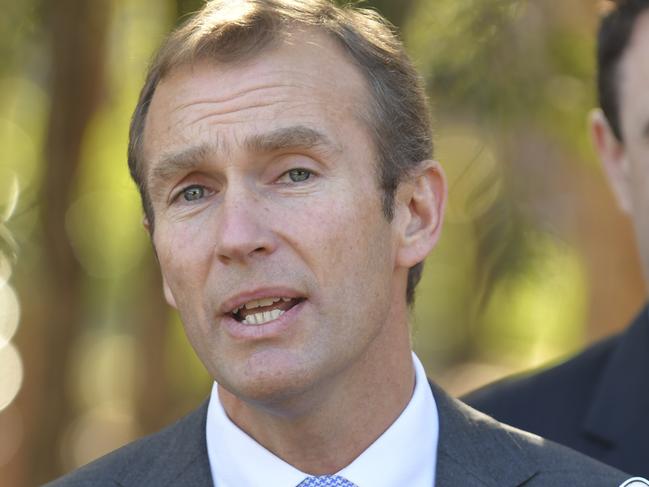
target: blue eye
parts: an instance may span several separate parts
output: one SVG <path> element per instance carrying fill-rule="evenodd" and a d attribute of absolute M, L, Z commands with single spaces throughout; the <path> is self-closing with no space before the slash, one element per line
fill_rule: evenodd
<path fill-rule="evenodd" d="M 204 197 L 205 195 L 205 189 L 201 186 L 194 185 L 186 188 L 182 190 L 182 195 L 185 200 L 189 202 L 196 201 Z"/>
<path fill-rule="evenodd" d="M 297 169 L 293 169 L 287 172 L 288 176 L 292 182 L 303 182 L 309 179 L 312 173 L 306 169 L 298 168 Z"/>

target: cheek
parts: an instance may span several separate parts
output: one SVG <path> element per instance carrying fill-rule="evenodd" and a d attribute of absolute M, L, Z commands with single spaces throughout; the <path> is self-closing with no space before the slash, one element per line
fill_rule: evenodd
<path fill-rule="evenodd" d="M 201 234 L 188 233 L 182 228 L 175 228 L 171 231 L 163 227 L 158 229 L 154 241 L 162 272 L 170 288 L 176 297 L 185 301 L 189 298 L 195 298 L 199 295 L 197 291 L 205 280 L 209 267 L 207 263 L 211 252 L 209 242 Z M 182 303 L 177 303 L 180 307 Z"/>
<path fill-rule="evenodd" d="M 205 285 L 208 266 L 205 262 L 206 249 L 202 239 L 196 238 L 186 238 L 181 232 L 174 232 L 172 237 L 160 239 L 156 245 L 161 270 L 174 299 L 179 316 L 188 339 L 200 357 L 206 357 L 207 352 L 205 348 L 209 342 L 209 329 L 205 297 Z"/>
<path fill-rule="evenodd" d="M 340 290 L 340 299 L 346 299 L 345 293 L 351 291 L 356 294 L 365 290 L 369 292 L 371 285 L 367 286 L 366 281 L 376 274 L 390 269 L 390 257 L 392 253 L 391 228 L 383 216 L 377 196 L 377 203 L 370 201 L 368 196 L 363 195 L 356 198 L 341 198 L 319 203 L 302 212 L 302 217 L 292 220 L 290 227 L 286 227 L 287 238 L 292 240 L 291 244 L 299 252 L 321 284 L 329 287 L 328 295 L 337 294 L 336 289 Z"/>

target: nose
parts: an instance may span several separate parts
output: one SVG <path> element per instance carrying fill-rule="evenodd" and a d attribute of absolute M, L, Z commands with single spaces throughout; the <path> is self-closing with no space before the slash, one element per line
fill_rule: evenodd
<path fill-rule="evenodd" d="M 253 258 L 272 253 L 276 247 L 275 237 L 269 224 L 270 212 L 268 208 L 254 192 L 241 192 L 236 195 L 232 193 L 225 196 L 219 211 L 219 222 L 214 250 L 220 262 L 224 264 L 243 263 Z"/>

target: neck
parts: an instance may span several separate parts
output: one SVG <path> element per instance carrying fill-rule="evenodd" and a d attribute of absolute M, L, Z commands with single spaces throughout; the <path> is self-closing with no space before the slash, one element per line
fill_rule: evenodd
<path fill-rule="evenodd" d="M 373 343 L 351 368 L 344 373 L 318 384 L 300 397 L 279 404 L 267 405 L 253 404 L 239 398 L 223 388 L 219 387 L 219 397 L 227 414 L 235 424 L 271 452 L 296 468 L 311 475 L 333 474 L 347 466 L 385 432 L 407 406 L 414 389 L 414 374 L 407 324 L 375 340 L 383 343 Z M 390 353 L 379 353 L 390 349 Z"/>

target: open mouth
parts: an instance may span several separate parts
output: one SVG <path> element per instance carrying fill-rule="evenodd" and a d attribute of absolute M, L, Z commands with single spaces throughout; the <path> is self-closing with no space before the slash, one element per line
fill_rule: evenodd
<path fill-rule="evenodd" d="M 305 300 L 303 298 L 269 297 L 262 299 L 250 301 L 235 309 L 230 314 L 234 319 L 244 324 L 251 325 L 261 325 L 277 319 L 287 311 L 295 306 Z"/>

